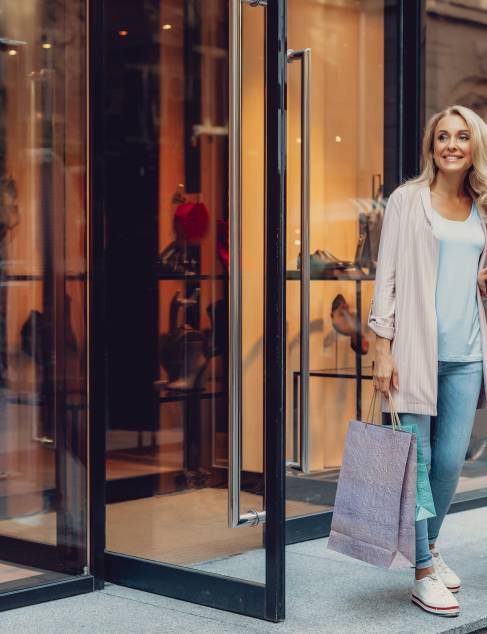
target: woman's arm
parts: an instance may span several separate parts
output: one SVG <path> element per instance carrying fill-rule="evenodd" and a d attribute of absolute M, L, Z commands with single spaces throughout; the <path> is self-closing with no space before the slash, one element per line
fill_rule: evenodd
<path fill-rule="evenodd" d="M 391 341 L 394 337 L 395 331 L 395 325 L 396 287 L 395 283 L 399 230 L 399 205 L 393 193 L 389 199 L 386 207 L 380 241 L 376 274 L 374 293 L 369 312 L 368 325 L 376 334 L 375 357 L 373 377 L 374 388 L 379 390 L 387 397 L 392 382 L 394 389 L 399 389 L 398 373 L 391 352 Z"/>
<path fill-rule="evenodd" d="M 370 307 L 368 319 L 368 325 L 378 336 L 392 340 L 394 338 L 395 314 L 395 284 L 397 255 L 399 231 L 399 206 L 396 199 L 397 194 L 393 193 L 389 198 L 385 212 L 379 246 L 375 283 L 374 294 Z"/>

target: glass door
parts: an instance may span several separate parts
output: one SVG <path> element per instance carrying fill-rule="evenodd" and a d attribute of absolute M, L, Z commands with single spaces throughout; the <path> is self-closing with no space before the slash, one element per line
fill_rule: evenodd
<path fill-rule="evenodd" d="M 283 118 L 285 57 L 285 11 L 282 3 L 227 0 L 147 0 L 143 3 L 105 0 L 101 40 L 103 67 L 97 73 L 102 109 L 97 115 L 102 136 L 103 158 L 98 176 L 103 199 L 104 233 L 99 256 L 103 260 L 105 341 L 97 356 L 106 380 L 105 478 L 106 482 L 105 578 L 117 583 L 274 621 L 284 619 L 283 367 L 283 252 Z"/>
<path fill-rule="evenodd" d="M 87 446 L 86 317 L 86 187 L 85 118 L 86 82 L 85 1 L 81 0 L 19 2 L 4 0 L 0 8 L 0 546 L 0 593 L 87 572 L 87 488 L 86 465 Z"/>

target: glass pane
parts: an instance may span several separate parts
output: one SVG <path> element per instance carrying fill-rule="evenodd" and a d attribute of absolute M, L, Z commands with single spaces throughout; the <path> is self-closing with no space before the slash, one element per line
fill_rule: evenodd
<path fill-rule="evenodd" d="M 460 104 L 471 108 L 487 121 L 487 51 L 485 45 L 487 33 L 487 6 L 482 0 L 469 0 L 454 2 L 434 2 L 427 0 L 426 5 L 426 118 L 450 104 Z M 487 494 L 487 410 L 478 410 L 466 462 L 457 490 L 457 498 Z"/>
<path fill-rule="evenodd" d="M 311 129 L 310 242 L 312 277 L 310 284 L 310 336 L 309 474 L 298 468 L 289 468 L 287 482 L 287 516 L 294 516 L 329 510 L 333 507 L 348 421 L 360 415 L 360 405 L 365 409 L 370 403 L 368 391 L 362 388 L 370 376 L 375 336 L 367 329 L 367 309 L 373 289 L 373 263 L 366 253 L 358 253 L 360 221 L 383 208 L 385 101 L 385 15 L 383 2 L 372 0 L 326 3 L 316 0 L 289 0 L 289 47 L 295 50 L 309 47 L 311 51 Z M 298 258 L 301 252 L 300 199 L 302 183 L 300 178 L 301 114 L 300 94 L 301 70 L 297 61 L 288 67 L 288 138 L 287 195 L 288 199 L 287 258 L 287 451 L 289 463 L 299 457 L 300 284 Z M 355 333 L 357 311 L 362 334 Z"/>
<path fill-rule="evenodd" d="M 40 544 L 51 545 L 52 569 L 81 574 L 86 563 L 86 193 L 85 117 L 86 88 L 85 3 L 80 0 L 15 2 L 4 0 L 0 9 L 0 413 L 1 428 L 0 477 L 0 540 L 3 560 L 22 556 L 22 563 L 37 562 Z M 18 544 L 11 540 L 28 540 L 19 556 Z M 45 578 L 40 570 L 34 577 Z M 0 591 L 4 579 L 0 571 Z"/>
<path fill-rule="evenodd" d="M 173 2 L 146 1 L 143 12 L 136 3 L 106 2 L 105 35 L 106 150 L 110 160 L 106 173 L 109 281 L 109 427 L 107 431 L 107 548 L 111 551 L 263 581 L 262 527 L 228 528 L 228 297 L 228 3 L 224 0 Z M 242 378 L 243 443 L 241 511 L 263 509 L 262 422 L 263 395 L 264 77 L 264 10 L 243 6 L 243 184 L 242 237 L 243 303 Z M 243 573 L 235 568 L 233 555 L 257 549 L 259 562 Z"/>

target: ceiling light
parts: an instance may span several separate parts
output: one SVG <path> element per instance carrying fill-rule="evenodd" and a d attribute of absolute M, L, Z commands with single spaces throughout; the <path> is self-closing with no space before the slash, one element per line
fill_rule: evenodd
<path fill-rule="evenodd" d="M 162 30 L 170 30 L 172 29 L 172 25 L 170 24 L 165 24 L 163 25 L 162 26 Z"/>
<path fill-rule="evenodd" d="M 335 140 L 337 143 L 341 143 L 342 142 L 342 138 L 341 137 L 337 135 L 335 138 Z"/>
<path fill-rule="evenodd" d="M 126 30 L 121 30 L 118 32 L 119 36 L 124 37 L 128 36 L 128 31 Z"/>
<path fill-rule="evenodd" d="M 13 49 L 10 49 L 8 52 L 9 55 L 13 56 L 17 55 L 17 51 Z"/>
<path fill-rule="evenodd" d="M 52 45 L 49 43 L 43 43 L 42 46 L 45 49 L 51 49 Z"/>

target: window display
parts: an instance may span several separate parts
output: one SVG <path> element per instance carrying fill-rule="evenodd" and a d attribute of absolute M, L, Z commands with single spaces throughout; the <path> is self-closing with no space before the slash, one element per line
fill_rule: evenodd
<path fill-rule="evenodd" d="M 384 74 L 387 37 L 384 2 L 359 2 L 329 3 L 311 2 L 289 2 L 289 46 L 294 50 L 311 48 L 310 144 L 310 227 L 309 333 L 305 333 L 300 276 L 303 228 L 300 213 L 301 191 L 306 185 L 300 178 L 301 115 L 300 86 L 302 80 L 299 67 L 294 64 L 288 66 L 287 225 L 287 400 L 288 501 L 307 502 L 309 515 L 333 507 L 337 476 L 341 465 L 347 422 L 358 417 L 372 395 L 370 379 L 374 337 L 366 323 L 366 309 L 371 297 L 386 195 L 384 189 L 385 121 L 395 121 L 387 109 L 391 107 L 390 86 Z M 309 386 L 301 394 L 303 337 L 309 344 Z M 293 515 L 288 503 L 288 518 Z"/>

